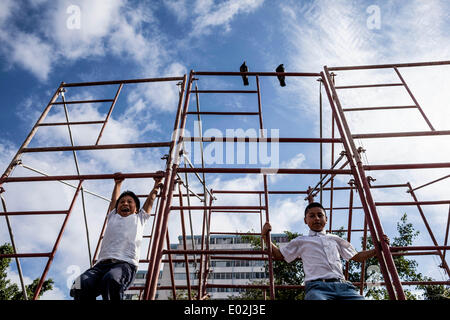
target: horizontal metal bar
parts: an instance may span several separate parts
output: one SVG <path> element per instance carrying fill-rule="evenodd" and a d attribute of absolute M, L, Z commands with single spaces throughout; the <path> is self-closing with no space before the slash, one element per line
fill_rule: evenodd
<path fill-rule="evenodd" d="M 155 82 L 176 81 L 183 81 L 184 77 L 166 77 L 164 78 L 147 78 L 141 79 L 121 80 L 105 81 L 91 82 L 69 83 L 62 83 L 62 87 L 70 87 L 91 86 L 104 85 L 125 84 L 131 84 L 142 83 Z"/>
<path fill-rule="evenodd" d="M 258 284 L 221 284 L 207 283 L 205 288 L 231 288 L 254 289 L 260 289 L 265 290 L 270 289 L 270 285 Z M 450 281 L 402 281 L 401 285 L 439 285 L 449 285 Z M 276 289 L 302 289 L 306 287 L 303 285 L 279 285 L 275 284 L 274 287 Z M 186 285 L 176 285 L 176 290 L 186 290 L 189 288 L 194 289 L 198 289 L 198 285 L 192 285 L 189 287 Z M 171 290 L 174 288 L 171 286 L 158 286 L 156 290 Z M 131 287 L 127 290 L 143 290 L 146 288 L 137 286 L 135 287 Z M 386 284 L 383 282 L 371 283 L 373 285 L 378 285 L 383 286 Z M 360 286 L 362 284 L 359 282 L 353 282 L 352 284 L 356 286 Z"/>
<path fill-rule="evenodd" d="M 261 213 L 261 211 L 255 210 L 244 210 L 246 211 L 241 210 L 237 211 L 238 210 L 217 210 L 211 209 L 211 212 L 218 213 L 240 213 L 238 214 L 247 213 Z"/>
<path fill-rule="evenodd" d="M 407 137 L 428 136 L 450 135 L 450 130 L 446 130 L 442 131 L 428 131 L 406 132 L 386 133 L 358 134 L 354 134 L 351 136 L 355 139 L 376 138 L 386 138 Z"/>
<path fill-rule="evenodd" d="M 362 167 L 366 170 L 392 170 L 413 169 L 420 169 L 441 168 L 450 168 L 450 163 L 448 162 L 446 163 L 427 163 L 405 164 L 399 164 L 377 165 L 365 165 Z"/>
<path fill-rule="evenodd" d="M 249 142 L 272 143 L 340 143 L 343 141 L 339 138 L 274 138 L 266 137 L 268 138 L 245 137 L 183 137 L 183 141 L 192 142 Z"/>
<path fill-rule="evenodd" d="M 271 285 L 257 284 L 223 284 L 207 283 L 205 288 L 227 288 L 260 289 L 269 289 Z M 450 281 L 402 281 L 401 285 L 439 285 L 449 285 Z M 274 287 L 276 289 L 302 289 L 306 287 L 303 285 L 279 285 L 275 284 Z M 177 290 L 186 290 L 189 288 L 194 289 L 198 289 L 198 285 L 192 285 L 189 287 L 186 285 L 181 285 L 177 284 L 176 287 Z M 158 286 L 156 290 L 171 290 L 174 288 L 171 286 Z M 141 286 L 135 286 L 128 289 L 129 290 L 144 290 L 145 288 Z M 383 286 L 386 284 L 383 282 L 371 283 L 373 285 L 378 285 Z M 359 282 L 353 282 L 352 284 L 356 286 L 360 286 L 362 284 Z"/>
<path fill-rule="evenodd" d="M 327 211 L 332 210 L 330 209 L 335 210 L 348 210 L 351 208 L 347 207 L 335 207 L 331 208 L 325 207 L 324 209 Z M 359 207 L 355 206 L 357 207 L 352 207 L 353 210 L 359 210 L 363 209 L 363 207 Z"/>
<path fill-rule="evenodd" d="M 389 83 L 387 84 L 379 84 L 363 85 L 359 85 L 341 86 L 336 86 L 335 89 L 350 89 L 363 88 L 382 87 L 402 86 L 403 86 L 403 83 Z"/>
<path fill-rule="evenodd" d="M 53 254 L 51 252 L 49 253 L 25 253 L 7 254 L 0 254 L 0 258 L 30 258 L 45 257 L 49 257 Z"/>
<path fill-rule="evenodd" d="M 227 256 L 213 255 L 208 257 L 213 260 L 240 260 L 257 261 L 261 261 L 268 260 L 268 257 L 266 256 L 255 257 L 247 256 Z"/>
<path fill-rule="evenodd" d="M 191 90 L 190 93 L 256 93 L 259 91 L 253 90 Z"/>
<path fill-rule="evenodd" d="M 405 251 L 410 251 L 433 250 L 449 250 L 450 248 L 450 246 L 399 246 L 395 247 L 390 247 L 390 248 L 392 252 Z"/>
<path fill-rule="evenodd" d="M 114 102 L 114 99 L 99 99 L 97 100 L 80 100 L 72 101 L 56 102 L 51 103 L 54 105 L 76 104 L 93 103 Z"/>
<path fill-rule="evenodd" d="M 327 174 L 350 174 L 352 173 L 350 169 L 307 169 L 275 168 L 178 168 L 177 171 L 190 173 L 194 172 L 203 173 L 236 173 L 259 174 L 318 174 L 322 173 Z"/>
<path fill-rule="evenodd" d="M 244 210 L 264 210 L 266 206 L 171 206 L 170 209 L 173 210 L 202 210 L 207 209 L 205 210 L 212 209 L 221 210 L 225 209 Z"/>
<path fill-rule="evenodd" d="M 228 254 L 232 255 L 237 254 L 259 255 L 263 254 L 267 255 L 267 251 L 261 250 L 226 250 L 215 249 L 211 250 L 163 250 L 162 254 Z"/>
<path fill-rule="evenodd" d="M 415 201 L 409 202 L 408 201 L 402 202 L 375 202 L 375 205 L 378 206 L 405 206 L 424 205 L 437 205 L 450 204 L 450 200 L 436 200 L 434 201 L 423 201 L 413 202 Z"/>
<path fill-rule="evenodd" d="M 52 126 L 71 125 L 77 125 L 96 124 L 102 124 L 106 121 L 104 121 L 98 120 L 100 121 L 84 121 L 72 122 L 66 123 L 68 122 L 49 123 L 41 123 L 37 125 L 39 126 Z"/>
<path fill-rule="evenodd" d="M 259 113 L 257 112 L 203 112 L 205 111 L 199 112 L 195 112 L 191 111 L 193 112 L 187 112 L 186 114 L 206 115 L 259 115 Z"/>
<path fill-rule="evenodd" d="M 336 230 L 331 230 L 331 232 L 346 232 L 346 233 L 350 231 L 347 229 L 341 229 L 343 230 L 338 229 Z M 363 232 L 366 230 L 362 229 L 351 229 L 350 232 Z"/>
<path fill-rule="evenodd" d="M 371 185 L 370 187 L 371 189 L 384 188 L 389 188 L 406 187 L 407 189 L 408 185 L 406 184 L 394 184 L 390 185 Z M 332 187 L 334 188 L 328 187 L 322 188 L 323 191 L 329 191 L 334 190 L 332 191 L 341 190 L 345 190 L 356 189 L 353 187 L 354 188 L 348 187 Z"/>
<path fill-rule="evenodd" d="M 425 62 L 409 63 L 391 64 L 369 65 L 351 66 L 333 67 L 329 67 L 328 70 L 333 71 L 358 70 L 363 69 L 375 69 L 392 68 L 397 67 L 395 68 L 406 67 L 411 67 L 430 66 L 445 65 L 449 65 L 450 61 L 435 61 L 433 62 Z"/>
<path fill-rule="evenodd" d="M 117 176 L 114 174 L 88 174 L 84 175 L 69 175 L 47 176 L 39 176 L 17 177 L 9 177 L 0 179 L 0 184 L 4 183 L 13 182 L 24 182 L 47 181 L 70 180 L 96 180 L 109 179 L 113 179 Z M 164 173 L 124 173 L 120 175 L 125 179 L 130 177 L 130 179 L 137 178 L 145 178 L 164 177 Z"/>
<path fill-rule="evenodd" d="M 395 256 L 408 256 L 425 255 L 439 255 L 441 254 L 437 251 L 428 251 L 406 252 L 398 251 L 400 252 L 392 252 L 392 255 Z"/>
<path fill-rule="evenodd" d="M 264 194 L 265 192 L 266 191 L 238 190 L 212 190 L 215 195 L 215 193 L 220 194 Z M 292 191 L 286 190 L 288 191 L 284 191 L 278 190 L 280 191 L 268 191 L 269 194 L 306 194 L 309 192 L 305 191 Z"/>
<path fill-rule="evenodd" d="M 8 211 L 7 213 L 3 212 L 0 212 L 0 216 L 4 216 L 6 215 L 10 216 L 19 215 L 33 215 L 58 214 L 66 214 L 69 212 L 66 210 L 60 210 L 58 211 L 20 211 L 12 212 Z"/>
<path fill-rule="evenodd" d="M 411 105 L 407 106 L 388 106 L 370 107 L 364 107 L 348 108 L 344 108 L 343 110 L 344 112 L 359 111 L 379 110 L 384 110 L 403 109 L 409 109 L 416 108 L 418 107 L 414 105 Z"/>
<path fill-rule="evenodd" d="M 119 149 L 134 148 L 149 148 L 166 147 L 170 147 L 171 142 L 156 142 L 152 143 L 146 143 L 124 144 L 120 144 L 98 145 L 70 146 L 48 147 L 26 148 L 22 149 L 22 153 L 41 152 L 47 152 L 68 151 L 91 150 Z"/>
<path fill-rule="evenodd" d="M 209 232 L 210 235 L 234 235 L 238 236 L 242 235 L 253 236 L 261 236 L 261 233 L 253 233 L 235 232 Z"/>
<path fill-rule="evenodd" d="M 35 169 L 20 162 L 19 165 L 27 169 L 38 173 L 45 176 L 49 176 L 50 175 L 46 173 L 39 170 Z M 84 188 L 82 188 L 83 192 L 86 193 L 87 193 L 100 198 L 109 202 L 112 200 L 92 192 Z M 58 181 L 66 185 L 76 189 L 77 187 L 76 185 L 68 183 L 64 181 Z"/>
<path fill-rule="evenodd" d="M 302 77 L 321 77 L 320 73 L 309 73 L 287 72 L 282 73 L 274 72 L 206 72 L 201 71 L 197 72 L 194 72 L 194 75 L 213 76 L 240 76 L 244 75 L 251 76 L 284 76 L 289 77 L 293 76 Z"/>

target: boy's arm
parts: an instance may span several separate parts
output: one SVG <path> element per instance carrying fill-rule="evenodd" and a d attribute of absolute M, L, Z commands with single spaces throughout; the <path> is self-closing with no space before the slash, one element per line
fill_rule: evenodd
<path fill-rule="evenodd" d="M 142 208 L 147 214 L 150 214 L 154 201 L 156 198 L 158 191 L 158 190 L 162 185 L 161 181 L 162 181 L 163 178 L 161 177 L 155 177 L 154 180 L 154 185 L 145 202 Z"/>
<path fill-rule="evenodd" d="M 275 260 L 284 260 L 284 258 L 281 252 L 277 246 L 271 242 L 270 241 L 272 256 Z M 271 225 L 267 221 L 263 227 L 262 233 L 263 243 L 267 243 L 267 240 L 268 232 L 271 231 Z"/>
<path fill-rule="evenodd" d="M 368 259 L 373 257 L 376 256 L 376 250 L 374 249 L 370 249 L 372 250 L 368 250 L 359 252 L 350 259 L 351 260 L 358 262 L 363 262 Z M 390 240 L 389 239 L 386 235 L 383 235 L 383 238 L 385 242 L 389 245 Z"/>
<path fill-rule="evenodd" d="M 112 211 L 115 208 L 117 200 L 120 194 L 121 186 L 124 179 L 121 175 L 121 173 L 115 173 L 115 178 L 114 176 L 115 185 L 112 194 L 110 204 L 108 209 L 108 213 Z"/>

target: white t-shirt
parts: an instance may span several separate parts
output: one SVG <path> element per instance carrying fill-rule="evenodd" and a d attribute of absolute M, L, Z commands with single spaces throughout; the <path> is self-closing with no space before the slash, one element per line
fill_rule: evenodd
<path fill-rule="evenodd" d="M 291 262 L 298 258 L 302 259 L 305 276 L 305 281 L 309 281 L 317 279 L 326 279 L 335 278 L 344 279 L 342 268 L 341 257 L 347 261 L 354 256 L 357 252 L 351 244 L 338 236 L 330 234 L 326 234 L 324 230 L 321 232 L 310 231 L 308 236 L 299 236 L 283 246 L 280 246 L 280 250 L 284 258 L 287 262 Z"/>
<path fill-rule="evenodd" d="M 108 215 L 107 220 L 107 225 L 98 258 L 98 262 L 104 259 L 116 259 L 128 262 L 136 266 L 139 264 L 140 250 L 143 235 L 144 227 L 150 216 L 142 209 L 136 214 L 132 214 L 126 217 L 123 217 L 117 213 L 114 208 Z"/>

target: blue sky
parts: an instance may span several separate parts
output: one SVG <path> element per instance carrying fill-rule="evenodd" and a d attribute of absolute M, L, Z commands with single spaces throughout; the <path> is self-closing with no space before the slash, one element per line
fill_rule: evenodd
<path fill-rule="evenodd" d="M 5 169 L 62 80 L 72 82 L 179 76 L 195 71 L 237 71 L 245 59 L 251 71 L 272 71 L 281 63 L 291 72 L 321 72 L 324 66 L 338 66 L 448 60 L 450 49 L 448 3 L 444 1 L 284 1 L 245 0 L 149 1 L 91 1 L 3 0 L 0 5 L 0 109 L 0 168 Z M 177 101 L 177 86 L 170 85 L 124 87 L 102 143 L 119 143 L 167 140 L 173 125 Z M 287 87 L 281 88 L 275 78 L 261 78 L 265 128 L 278 130 L 280 137 L 317 137 L 319 130 L 318 105 L 318 83 L 313 79 L 288 79 Z M 430 140 L 405 139 L 388 145 L 383 141 L 358 141 L 367 151 L 365 161 L 371 164 L 415 162 L 448 162 L 448 137 Z M 448 66 L 436 68 L 411 68 L 402 72 L 437 130 L 449 130 L 450 109 L 444 105 L 448 99 Z M 165 150 L 132 152 L 79 153 L 81 172 L 131 172 L 160 170 L 164 164 L 160 159 Z M 78 205 L 49 275 L 57 280 L 57 289 L 49 298 L 68 298 L 66 284 L 71 265 L 86 269 L 87 258 L 82 217 Z M 13 185 L 5 187 L 9 210 L 39 210 L 44 202 L 48 209 L 56 210 L 69 203 L 74 189 L 48 183 L 38 192 L 35 187 Z M 357 113 L 348 117 L 353 132 L 377 132 L 426 130 L 423 121 L 414 113 L 395 112 L 388 115 L 375 112 L 369 115 Z M 13 221 L 22 252 L 37 251 L 52 244 L 61 221 L 53 217 L 43 222 L 33 217 L 24 222 Z M 306 232 L 300 213 L 304 205 L 303 197 L 271 197 L 271 210 L 274 232 L 290 230 Z M 348 106 L 384 105 L 409 102 L 403 91 L 342 92 L 342 102 Z M 312 145 L 297 147 L 281 145 L 279 151 L 279 167 L 318 168 L 318 147 Z M 24 164 L 51 174 L 70 174 L 75 170 L 70 153 L 23 156 Z M 255 111 L 255 98 L 237 95 L 232 97 L 201 97 L 201 110 L 224 110 Z M 412 172 L 372 173 L 379 183 L 411 181 L 416 186 L 449 173 L 444 170 Z M 261 191 L 261 177 L 240 175 L 224 176 L 210 175 L 207 180 L 211 187 L 226 189 L 246 188 Z M 387 235 L 395 236 L 395 223 L 405 210 L 418 229 L 422 222 L 416 211 L 409 208 L 381 208 L 380 213 Z M 390 72 L 351 73 L 341 72 L 337 77 L 338 84 L 373 83 L 396 80 Z M 227 128 L 257 128 L 257 119 L 204 119 L 203 129 L 224 134 Z M 107 202 L 93 197 L 88 199 L 91 229 L 91 246 L 95 247 Z M 316 183 L 317 177 L 276 176 L 269 179 L 272 189 L 303 189 Z M 68 145 L 66 128 L 39 130 L 31 146 Z M 90 105 L 71 107 L 71 120 L 96 120 L 104 117 L 107 105 Z M 203 78 L 198 81 L 199 89 L 244 89 L 240 78 Z M 251 218 L 218 217 L 215 223 L 224 231 L 257 229 Z M 66 99 L 113 98 L 115 87 L 84 90 L 68 89 Z M 436 236 L 442 244 L 448 208 L 429 206 L 430 224 L 436 228 Z M 446 199 L 447 180 L 438 185 L 420 191 L 420 199 Z M 75 144 L 92 144 L 96 128 L 73 128 Z M 91 181 L 85 185 L 108 198 L 113 184 Z M 374 195 L 381 201 L 410 200 L 404 193 L 378 192 Z M 424 272 L 437 278 L 441 277 L 433 259 L 420 259 Z M 29 279 L 39 276 L 43 266 L 23 260 L 25 273 Z M 234 201 L 224 196 L 217 203 L 254 205 L 254 199 L 243 197 Z M 328 102 L 324 102 L 325 136 L 330 136 L 330 115 Z M 149 182 L 126 182 L 126 187 L 145 193 Z M 55 108 L 47 120 L 63 121 L 63 111 Z M 418 244 L 431 244 L 426 231 L 422 229 Z M 168 231 L 175 241 L 180 228 L 173 222 Z M 1 224 L 0 233 L 2 242 L 8 241 L 7 228 Z M 25 169 L 17 168 L 13 175 L 31 174 Z M 330 149 L 325 148 L 326 165 L 330 163 Z M 186 129 L 195 132 L 192 120 Z M 252 77 L 249 89 L 256 88 Z M 338 181 L 346 185 L 347 176 Z M 193 188 L 202 189 L 193 181 Z M 341 201 L 347 203 L 346 194 Z M 37 225 L 40 232 L 33 232 Z"/>

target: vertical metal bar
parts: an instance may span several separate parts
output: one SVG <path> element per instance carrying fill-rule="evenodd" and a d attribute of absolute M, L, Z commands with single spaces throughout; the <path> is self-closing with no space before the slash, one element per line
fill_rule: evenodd
<path fill-rule="evenodd" d="M 360 294 L 363 295 L 365 279 L 365 269 L 366 261 L 363 261 L 361 264 L 361 272 L 360 283 L 361 281 L 360 290 Z M 364 252 L 367 248 L 367 222 L 366 215 L 364 215 L 364 225 L 363 238 L 362 249 Z"/>
<path fill-rule="evenodd" d="M 319 127 L 320 139 L 324 138 L 323 137 L 323 112 L 322 91 L 322 79 L 320 78 L 318 79 L 319 83 L 319 115 L 320 129 Z M 323 144 L 321 140 L 320 145 L 320 168 L 322 171 L 323 167 Z M 321 181 L 320 188 L 320 202 L 322 205 L 323 199 L 323 189 L 322 191 L 323 185 Z M 322 181 L 323 175 L 321 172 L 320 176 L 320 180 Z"/>
<path fill-rule="evenodd" d="M 100 131 L 97 139 L 95 145 L 99 145 L 98 144 L 101 138 L 106 125 L 108 121 L 113 110 L 119 95 L 122 89 L 123 85 L 123 83 L 121 83 L 118 89 L 114 98 L 111 106 L 104 122 Z"/>
<path fill-rule="evenodd" d="M 332 228 L 332 223 L 333 203 L 334 179 L 331 176 L 330 183 L 330 197 L 329 224 L 329 231 L 331 234 Z M 332 112 L 331 127 L 331 135 L 334 140 L 335 134 L 335 116 L 334 112 Z M 334 148 L 335 146 L 333 142 L 331 145 L 331 164 L 333 167 L 334 163 Z M 334 73 L 330 76 L 332 76 L 332 81 L 333 87 L 335 84 L 335 77 Z M 324 80 L 321 81 L 324 82 Z"/>
<path fill-rule="evenodd" d="M 198 87 L 196 83 L 195 88 L 197 117 L 198 123 L 198 127 L 200 139 L 199 144 L 200 142 L 201 162 L 202 168 L 204 168 L 203 142 L 202 124 L 200 113 L 200 107 Z M 207 279 L 206 277 L 206 273 L 208 266 L 208 260 L 209 255 L 205 255 L 205 263 L 204 267 L 205 271 L 205 276 L 203 276 L 202 263 L 203 259 L 203 255 L 202 253 L 201 258 L 199 276 L 199 282 L 198 299 L 200 300 L 203 295 L 203 291 L 206 287 L 206 283 Z M 202 248 L 203 250 L 204 241 L 206 242 L 206 246 L 209 247 L 210 227 L 210 223 L 207 210 L 205 207 L 203 214 L 204 214 L 204 228 L 206 228 L 206 235 L 202 233 Z M 207 199 L 207 192 L 205 174 L 206 173 L 202 172 L 202 181 L 204 197 L 204 204 L 206 207 Z"/>
<path fill-rule="evenodd" d="M 261 137 L 265 136 L 264 135 L 262 131 L 264 127 L 263 124 L 262 110 L 261 99 L 260 88 L 259 77 L 260 76 L 256 75 L 257 94 L 258 100 L 258 111 L 259 121 L 261 133 Z"/>
<path fill-rule="evenodd" d="M 150 258 L 150 251 L 152 239 L 154 233 L 155 223 L 156 219 L 154 218 L 152 223 L 152 227 L 150 233 L 150 237 L 148 246 L 147 251 L 146 259 L 149 260 Z M 157 199 L 157 203 L 155 209 L 155 215 L 159 208 L 160 200 L 161 197 L 158 197 Z"/>
<path fill-rule="evenodd" d="M 189 221 L 190 230 L 191 234 L 191 239 L 192 249 L 195 250 L 195 242 L 193 229 L 192 220 L 192 214 L 191 209 L 188 209 Z M 191 206 L 190 197 L 189 191 L 187 189 L 187 204 L 189 208 Z M 196 258 L 195 254 L 193 254 L 194 264 L 194 270 L 196 267 Z M 185 172 L 185 177 L 186 185 L 188 182 L 188 174 L 189 173 Z M 184 167 L 186 168 L 187 166 L 185 162 L 184 163 Z"/>
<path fill-rule="evenodd" d="M 155 236 L 152 245 L 152 258 L 149 264 L 149 273 L 151 276 L 147 278 L 144 299 L 150 299 L 154 300 L 156 294 L 157 284 L 162 257 L 162 242 L 159 238 L 164 237 L 165 232 L 167 231 L 168 217 L 170 213 L 170 206 L 173 194 L 174 180 L 175 182 L 180 155 L 180 149 L 183 141 L 184 131 L 186 121 L 187 111 L 189 104 L 189 95 L 192 85 L 194 71 L 191 70 L 186 90 L 186 95 L 183 108 L 182 107 L 182 100 L 186 82 L 186 75 L 184 76 L 182 89 L 180 95 L 177 114 L 172 137 L 171 147 L 166 172 L 166 179 L 164 185 L 164 189 L 162 201 L 164 200 L 163 204 L 160 209 L 160 213 L 156 225 Z"/>
<path fill-rule="evenodd" d="M 205 257 L 205 253 L 201 253 L 200 256 L 200 261 L 198 275 L 198 286 L 197 299 L 200 300 L 203 295 L 202 291 L 203 289 L 203 285 L 202 287 L 203 281 L 203 269 L 207 267 L 203 265 L 205 264 L 206 265 Z M 206 215 L 204 210 L 204 212 L 202 225 L 201 244 L 201 250 L 205 250 L 205 239 L 206 219 Z"/>
<path fill-rule="evenodd" d="M 166 234 L 167 252 L 169 262 L 169 271 L 172 285 L 172 289 L 173 299 L 176 300 L 177 300 L 176 295 L 176 289 L 174 275 L 173 268 L 172 255 L 170 252 L 171 248 L 170 247 L 170 240 L 168 232 Z"/>
<path fill-rule="evenodd" d="M 353 183 L 351 180 L 349 183 L 351 188 L 350 189 L 349 209 L 348 221 L 347 234 L 347 241 L 350 242 L 351 242 L 351 235 L 352 221 L 353 201 Z M 345 273 L 345 277 L 348 281 L 349 267 L 349 263 L 347 260 L 346 265 Z"/>
<path fill-rule="evenodd" d="M 183 247 L 184 250 L 187 250 L 186 240 L 185 223 L 184 214 L 184 210 L 182 209 L 183 205 L 183 195 L 181 189 L 181 183 L 178 183 L 179 199 L 179 203 L 181 207 L 180 211 L 181 227 L 182 231 Z M 189 266 L 188 255 L 184 253 L 185 261 L 185 266 L 187 278 L 188 296 L 188 300 L 191 300 L 191 292 L 190 275 Z"/>
<path fill-rule="evenodd" d="M 448 242 L 449 231 L 450 223 L 450 204 L 449 206 L 449 210 L 448 214 L 446 230 L 444 242 L 444 246 L 447 246 Z M 444 249 L 444 251 L 443 256 L 445 260 L 446 250 L 446 249 Z"/>
<path fill-rule="evenodd" d="M 268 250 L 269 256 L 268 254 L 269 274 L 269 282 L 270 296 L 271 300 L 275 300 L 275 288 L 274 281 L 273 266 L 272 251 L 270 234 L 269 230 L 267 237 Z M 269 220 L 268 190 L 267 187 L 267 175 L 263 175 L 264 185 L 265 208 L 266 214 L 266 222 L 270 221 Z"/>
<path fill-rule="evenodd" d="M 273 269 L 272 248 L 270 244 L 271 243 L 270 232 L 269 230 L 267 237 L 268 242 L 268 258 L 269 280 L 270 297 L 273 301 L 275 298 L 275 290 Z M 257 91 L 258 103 L 258 110 L 260 125 L 260 138 L 264 138 L 264 130 L 262 112 L 261 94 L 260 89 L 259 78 L 260 77 L 256 76 Z M 265 201 L 264 205 L 265 215 L 265 221 L 269 223 L 269 199 L 268 194 L 267 175 L 263 173 L 264 193 L 264 197 Z"/>
<path fill-rule="evenodd" d="M 56 252 L 70 216 L 74 206 L 75 202 L 80 191 L 82 186 L 83 180 L 80 180 L 79 184 L 76 190 L 73 198 L 65 218 L 62 225 L 61 229 L 58 235 L 55 243 L 48 260 L 43 273 L 41 277 L 33 297 L 33 300 L 36 300 L 38 298 L 51 264 L 53 261 Z"/>
<path fill-rule="evenodd" d="M 202 290 L 203 294 L 202 299 L 204 298 L 207 293 L 207 289 L 206 287 L 210 269 L 211 262 L 210 253 L 209 255 L 207 252 L 205 261 L 206 260 L 204 276 L 203 286 Z M 211 220 L 211 215 L 212 211 L 211 206 L 212 206 L 213 198 L 210 198 L 210 207 L 208 210 L 208 218 L 207 223 L 208 223 L 207 227 L 208 235 L 206 245 L 206 250 L 210 250 L 210 240 Z"/>
<path fill-rule="evenodd" d="M 14 236 L 7 211 L 6 202 L 0 190 L 0 196 L 7 225 L 8 230 L 10 235 L 11 245 L 13 249 L 13 254 L 17 254 L 16 246 L 15 243 Z M 19 279 L 20 281 L 23 294 L 25 300 L 29 300 L 28 299 L 27 293 L 23 278 L 22 270 L 19 258 L 15 256 L 15 260 L 17 268 L 19 275 Z"/>
<path fill-rule="evenodd" d="M 432 131 L 436 131 L 435 130 L 431 123 L 425 114 L 420 105 L 414 96 L 412 92 L 409 88 L 402 76 L 398 70 L 397 67 L 394 67 L 394 69 L 402 83 L 403 83 L 403 85 L 412 99 L 419 111 L 428 125 Z"/>
<path fill-rule="evenodd" d="M 162 222 L 168 196 L 169 190 L 169 185 L 172 181 L 169 175 L 170 174 L 169 170 L 166 170 L 164 181 L 164 185 L 160 195 L 160 206 L 157 214 L 154 221 L 155 227 L 151 236 L 151 248 L 149 257 L 149 261 L 147 275 L 144 292 L 144 299 L 147 300 L 149 299 L 149 291 L 153 281 L 157 282 L 157 278 L 159 275 L 159 269 L 156 274 L 154 270 L 156 262 L 157 254 L 156 250 L 157 250 L 161 234 L 160 226 Z M 154 293 L 156 294 L 156 289 Z"/>
<path fill-rule="evenodd" d="M 406 299 L 389 247 L 382 237 L 384 233 L 380 222 L 378 216 L 374 202 L 371 196 L 370 187 L 367 181 L 359 154 L 355 146 L 338 98 L 334 87 L 331 83 L 331 93 L 327 85 L 325 86 L 330 103 L 337 120 L 336 123 L 340 132 L 355 181 L 365 213 L 368 218 L 369 226 L 380 265 L 389 295 L 391 299 L 405 300 Z M 328 67 L 324 66 L 325 74 L 330 84 L 331 82 Z M 335 104 L 333 98 L 337 99 Z M 322 77 L 324 78 L 323 72 Z"/>
<path fill-rule="evenodd" d="M 432 231 L 431 227 L 430 227 L 423 211 L 420 205 L 421 204 L 417 204 L 417 207 L 420 214 L 427 230 L 430 236 L 432 241 L 435 246 L 438 246 L 438 243 Z M 442 261 L 442 268 L 446 269 L 447 275 L 448 276 L 450 276 L 450 272 L 449 268 L 441 251 L 441 250 L 437 249 L 438 254 L 440 257 Z M 413 198 L 415 202 L 419 202 L 413 190 L 412 189 L 411 184 L 408 182 L 407 184 L 409 189 L 408 191 L 411 195 Z"/>

